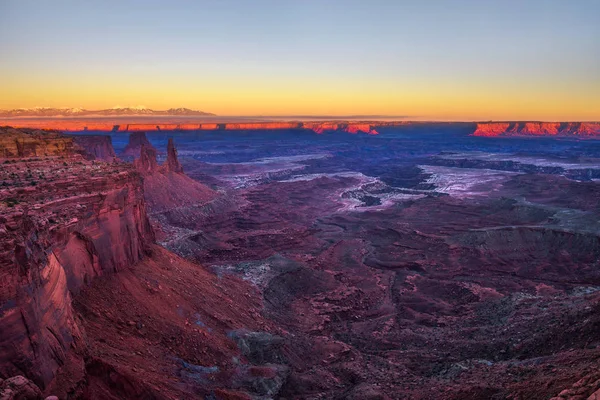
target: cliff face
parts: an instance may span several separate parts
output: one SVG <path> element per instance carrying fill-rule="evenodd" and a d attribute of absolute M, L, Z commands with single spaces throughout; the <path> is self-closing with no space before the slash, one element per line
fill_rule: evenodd
<path fill-rule="evenodd" d="M 67 120 L 23 120 L 15 121 L 20 128 L 46 128 L 59 130 L 65 132 L 95 131 L 104 132 L 138 132 L 175 131 L 185 132 L 202 131 L 244 131 L 267 130 L 311 130 L 317 133 L 336 132 L 377 134 L 376 126 L 388 126 L 403 125 L 407 123 L 402 121 L 386 122 L 302 122 L 288 122 L 282 121 L 262 122 L 226 123 L 214 123 L 174 122 L 157 120 L 150 123 L 125 123 L 121 120 L 97 120 L 91 121 L 71 119 Z M 136 150 L 130 150 L 126 155 L 138 157 L 139 153 L 139 142 Z"/>
<path fill-rule="evenodd" d="M 117 158 L 112 144 L 112 140 L 110 136 L 100 135 L 78 135 L 72 137 L 75 144 L 75 147 L 83 151 L 93 159 L 109 162 L 113 161 Z"/>
<path fill-rule="evenodd" d="M 144 131 L 141 131 L 130 134 L 128 143 L 122 153 L 123 156 L 140 157 L 142 144 L 149 148 L 153 148 L 153 147 L 147 138 Z"/>
<path fill-rule="evenodd" d="M 231 332 L 257 332 L 271 328 L 261 314 L 262 301 L 252 285 L 233 276 L 219 276 L 181 258 L 154 244 L 155 238 L 147 216 L 143 188 L 146 184 L 156 192 L 149 197 L 157 208 L 197 204 L 216 194 L 183 174 L 174 143 L 170 141 L 166 164 L 157 166 L 155 149 L 142 144 L 142 160 L 135 164 L 96 162 L 68 152 L 53 156 L 0 159 L 0 176 L 4 184 L 0 187 L 0 397 L 9 399 L 40 398 L 53 394 L 62 399 L 153 399 L 210 397 L 214 394 L 220 398 L 247 398 L 244 392 L 262 384 L 263 376 L 246 377 L 246 370 L 255 364 L 241 366 L 232 360 L 243 360 L 242 350 L 230 336 Z M 285 371 L 272 379 L 282 379 Z M 277 371 L 266 365 L 269 373 Z"/>
<path fill-rule="evenodd" d="M 73 140 L 62 135 L 62 133 L 55 131 L 44 131 L 33 129 L 18 130 L 10 127 L 0 127 L 0 157 L 11 158 L 45 156 L 62 155 L 68 155 L 74 153 L 73 144 Z"/>
<path fill-rule="evenodd" d="M 85 350 L 84 335 L 73 313 L 70 297 L 98 276 L 123 269 L 143 258 L 155 238 L 147 218 L 140 175 L 131 167 L 125 164 L 92 163 L 79 156 L 64 152 L 61 158 L 55 156 L 32 159 L 15 159 L 16 162 L 2 164 L 0 172 L 6 185 L 0 191 L 0 324 L 0 376 L 26 375 L 43 388 L 52 381 L 59 368 L 73 359 L 82 359 Z M 67 142 L 71 143 L 71 138 L 62 138 Z"/>
<path fill-rule="evenodd" d="M 144 175 L 150 174 L 158 170 L 157 155 L 156 149 L 150 145 L 142 144 L 140 150 L 140 157 L 134 161 L 134 165 L 137 170 Z"/>
<path fill-rule="evenodd" d="M 475 136 L 484 136 L 488 137 L 505 136 L 579 136 L 583 137 L 596 136 L 600 136 L 600 123 L 578 122 L 517 122 L 503 122 L 501 123 L 478 123 L 476 129 L 473 134 Z"/>

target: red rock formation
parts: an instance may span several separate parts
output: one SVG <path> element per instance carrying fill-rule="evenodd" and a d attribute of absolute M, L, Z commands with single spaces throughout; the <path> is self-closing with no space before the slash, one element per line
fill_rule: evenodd
<path fill-rule="evenodd" d="M 266 130 L 289 129 L 297 129 L 301 127 L 301 123 L 293 122 L 266 122 L 262 123 L 229 123 L 225 124 L 225 130 Z"/>
<path fill-rule="evenodd" d="M 322 133 L 328 131 L 338 131 L 356 134 L 360 133 L 377 134 L 375 126 L 393 126 L 407 124 L 403 121 L 383 122 L 334 122 L 330 121 L 304 122 L 290 122 L 280 121 L 232 123 L 228 122 L 220 123 L 197 123 L 186 121 L 167 120 L 153 120 L 149 122 L 138 122 L 134 120 L 123 124 L 123 120 L 96 120 L 92 121 L 84 120 L 34 120 L 20 120 L 16 121 L 18 127 L 42 128 L 49 128 L 67 132 L 85 131 L 124 132 L 184 131 L 220 131 L 224 130 L 231 131 L 242 130 L 246 131 L 263 130 L 279 130 L 302 129 L 312 130 L 317 133 Z M 129 155 L 137 156 L 138 153 Z"/>
<path fill-rule="evenodd" d="M 353 134 L 364 133 L 375 135 L 379 133 L 368 124 L 355 123 L 351 123 L 347 125 L 348 126 L 344 129 L 347 133 L 348 132 Z"/>
<path fill-rule="evenodd" d="M 204 124 L 200 124 L 198 128 L 200 130 L 215 130 L 219 129 L 219 124 L 213 123 L 202 123 Z M 181 130 L 195 130 L 192 128 L 193 129 L 188 129 L 187 126 L 187 125 L 182 124 L 180 127 Z"/>
<path fill-rule="evenodd" d="M 150 145 L 142 143 L 140 151 L 140 157 L 134 161 L 134 165 L 139 172 L 145 175 L 150 174 L 158 170 L 157 157 L 157 153 L 155 149 Z"/>
<path fill-rule="evenodd" d="M 303 128 L 311 130 L 319 134 L 323 134 L 326 131 L 334 131 L 339 129 L 339 124 L 335 123 L 322 122 L 307 122 L 303 123 Z"/>
<path fill-rule="evenodd" d="M 0 127 L 0 157 L 10 158 L 62 155 L 69 155 L 74 153 L 73 144 L 73 140 L 62 135 L 62 133 L 55 131 L 46 131 L 30 129 L 20 130 L 9 127 Z"/>
<path fill-rule="evenodd" d="M 166 168 L 167 172 L 183 173 L 183 168 L 180 163 L 177 156 L 177 151 L 174 145 L 173 138 L 168 139 L 167 155 Z"/>
<path fill-rule="evenodd" d="M 269 341 L 272 335 L 260 332 L 271 328 L 261 315 L 262 303 L 257 292 L 250 284 L 232 276 L 218 276 L 153 244 L 154 234 L 147 219 L 141 176 L 129 163 L 94 163 L 76 153 L 65 152 L 51 157 L 14 159 L 1 165 L 0 171 L 5 183 L 0 191 L 0 396 L 4 399 L 43 399 L 42 395 L 56 394 L 58 398 L 105 399 L 109 400 L 206 397 L 213 393 L 222 398 L 249 398 L 244 392 L 271 380 L 280 385 L 285 368 L 253 366 L 244 357 L 248 348 L 236 343 L 229 334 L 234 331 L 239 344 L 247 334 L 260 334 Z M 181 173 L 174 145 L 170 142 L 170 163 L 157 167 L 154 148 L 141 144 L 144 170 L 144 179 L 171 201 L 189 200 L 198 203 L 199 196 L 213 193 Z M 245 371 L 267 369 L 269 374 L 254 377 Z M 31 171 L 37 181 L 33 185 Z"/>
<path fill-rule="evenodd" d="M 570 123 L 550 122 L 504 122 L 500 123 L 478 123 L 473 134 L 475 136 L 485 136 L 489 137 L 502 136 L 578 136 L 583 137 L 600 136 L 600 123 L 574 122 Z"/>
<path fill-rule="evenodd" d="M 88 158 L 109 162 L 112 162 L 117 158 L 112 144 L 112 140 L 110 136 L 98 135 L 77 135 L 73 137 L 76 149 L 77 148 L 81 150 L 86 154 L 90 156 Z"/>
<path fill-rule="evenodd" d="M 129 142 L 125 148 L 122 153 L 123 156 L 129 156 L 137 158 L 140 157 L 141 151 L 141 146 L 144 145 L 148 148 L 151 148 L 155 150 L 151 143 L 147 139 L 145 132 L 135 132 L 129 135 Z"/>
<path fill-rule="evenodd" d="M 177 156 L 177 151 L 171 137 L 168 142 L 167 159 L 163 165 L 158 167 L 156 150 L 143 144 L 140 157 L 134 161 L 135 168 L 143 175 L 145 197 L 150 209 L 154 212 L 159 212 L 178 207 L 202 204 L 214 199 L 217 195 L 213 190 L 185 175 Z"/>
<path fill-rule="evenodd" d="M 37 385 L 29 380 L 22 376 L 17 376 L 4 380 L 0 379 L 0 399 L 5 400 L 42 400 L 43 398 L 42 393 Z M 46 400 L 50 399 L 53 400 L 59 400 L 56 398 L 47 397 Z"/>
<path fill-rule="evenodd" d="M 0 320 L 0 376 L 26 375 L 44 389 L 54 378 L 57 370 L 74 358 L 81 359 L 84 346 L 82 333 L 72 310 L 71 295 L 97 276 L 123 269 L 139 261 L 154 240 L 154 235 L 148 221 L 139 174 L 128 164 L 93 164 L 80 156 L 66 150 L 51 157 L 24 160 L 27 170 L 19 162 L 2 165 L 2 172 L 5 184 L 0 192 L 0 301 L 2 308 Z M 63 138 L 71 143 L 72 138 Z"/>
<path fill-rule="evenodd" d="M 349 133 L 354 134 L 362 133 L 373 134 L 379 134 L 370 124 L 366 123 L 346 123 L 324 122 L 306 122 L 302 124 L 305 129 L 309 129 L 319 134 L 322 134 L 328 131 L 334 132 L 335 131 L 340 131 Z"/>

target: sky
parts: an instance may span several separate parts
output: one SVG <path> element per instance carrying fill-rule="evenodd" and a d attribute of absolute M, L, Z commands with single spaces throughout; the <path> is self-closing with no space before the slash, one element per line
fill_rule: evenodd
<path fill-rule="evenodd" d="M 600 120 L 600 0 L 258 0 L 130 1 L 0 0 L 0 108 L 58 107 L 105 108 L 142 105 L 156 110 L 183 106 L 224 115 L 390 115 L 421 119 L 454 120 Z"/>

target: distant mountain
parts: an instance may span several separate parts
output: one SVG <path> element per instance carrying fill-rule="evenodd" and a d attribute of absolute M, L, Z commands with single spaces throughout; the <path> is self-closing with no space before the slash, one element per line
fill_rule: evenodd
<path fill-rule="evenodd" d="M 108 109 L 96 110 L 88 110 L 80 108 L 53 108 L 37 107 L 35 108 L 24 108 L 8 110 L 0 110 L 0 118 L 13 117 L 57 117 L 61 116 L 65 117 L 76 116 L 80 117 L 85 116 L 212 116 L 216 114 L 185 108 L 173 108 L 166 110 L 154 110 L 143 107 L 117 107 Z"/>

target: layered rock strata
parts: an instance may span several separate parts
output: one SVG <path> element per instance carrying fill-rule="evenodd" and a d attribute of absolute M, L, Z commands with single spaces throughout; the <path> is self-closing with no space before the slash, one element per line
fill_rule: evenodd
<path fill-rule="evenodd" d="M 154 239 L 154 234 L 147 219 L 141 177 L 131 165 L 98 163 L 71 152 L 72 139 L 48 132 L 49 138 L 40 133 L 36 142 L 28 142 L 27 151 L 20 151 L 21 159 L 11 156 L 0 165 L 0 217 L 0 376 L 25 375 L 43 388 L 53 380 L 58 370 L 73 358 L 81 358 L 84 351 L 83 335 L 71 305 L 71 297 L 96 277 L 127 268 L 144 257 Z M 27 132 L 10 132 L 21 139 Z"/>
<path fill-rule="evenodd" d="M 600 136 L 600 123 L 586 122 L 494 122 L 492 123 L 478 123 L 473 134 L 475 136 L 495 137 L 498 136 L 578 136 L 583 137 Z"/>
<path fill-rule="evenodd" d="M 9 127 L 0 127 L 0 157 L 5 158 L 16 158 L 46 156 L 67 155 L 74 153 L 73 143 L 72 139 L 64 136 L 61 132 L 55 131 L 45 131 L 37 129 L 24 129 L 20 130 Z"/>
<path fill-rule="evenodd" d="M 107 135 L 77 135 L 73 137 L 75 147 L 87 154 L 88 158 L 98 160 L 110 162 L 114 161 L 117 158 L 113 146 L 111 137 Z"/>

